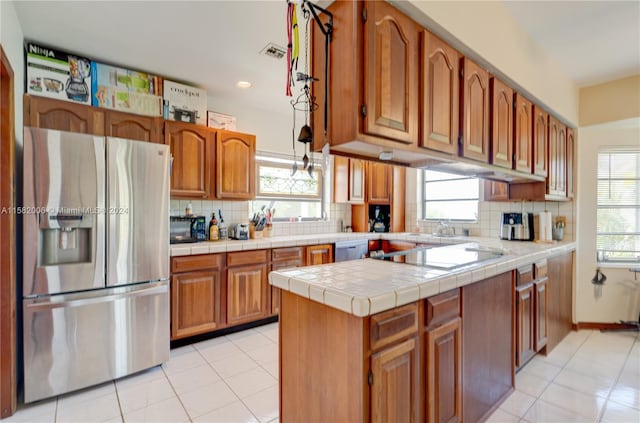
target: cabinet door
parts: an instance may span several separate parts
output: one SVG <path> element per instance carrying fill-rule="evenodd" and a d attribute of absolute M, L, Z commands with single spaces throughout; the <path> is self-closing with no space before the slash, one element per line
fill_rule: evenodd
<path fill-rule="evenodd" d="M 548 280 L 547 284 L 548 294 L 548 337 L 546 351 L 548 355 L 555 347 L 572 329 L 572 308 L 573 264 L 573 253 L 569 253 L 560 256 L 552 257 L 547 260 L 548 266 Z"/>
<path fill-rule="evenodd" d="M 310 265 L 324 264 L 333 262 L 333 244 L 319 244 L 321 245 L 306 246 L 306 259 L 305 263 L 307 266 Z"/>
<path fill-rule="evenodd" d="M 547 180 L 548 194 L 562 197 L 566 197 L 566 127 L 557 120 L 553 116 L 549 116 L 549 150 L 548 154 L 549 160 L 549 175 Z"/>
<path fill-rule="evenodd" d="M 424 136 L 420 138 L 420 146 L 451 154 L 458 155 L 459 115 L 459 53 L 454 49 L 427 30 L 423 31 L 422 50 L 423 65 L 422 70 L 423 91 L 422 96 L 422 113 Z"/>
<path fill-rule="evenodd" d="M 203 127 L 187 123 L 169 121 L 165 121 L 165 144 L 169 145 L 173 159 L 171 182 L 171 197 L 202 198 L 208 196 L 210 189 L 211 171 L 213 163 L 213 143 L 215 132 Z"/>
<path fill-rule="evenodd" d="M 265 317 L 269 314 L 267 310 L 268 281 L 267 283 L 268 267 L 266 263 L 265 264 L 249 265 L 240 266 L 227 269 L 227 323 L 230 325 L 235 325 L 252 321 Z"/>
<path fill-rule="evenodd" d="M 574 198 L 575 184 L 574 174 L 575 170 L 576 139 L 576 130 L 573 128 L 567 128 L 567 136 L 566 140 L 567 144 L 566 151 L 566 174 L 567 196 L 569 198 Z"/>
<path fill-rule="evenodd" d="M 488 162 L 489 156 L 489 83 L 488 72 L 467 58 L 463 58 L 463 80 L 462 89 L 463 93 L 462 136 L 462 155 L 467 158 L 484 162 Z"/>
<path fill-rule="evenodd" d="M 54 99 L 25 95 L 24 98 L 24 126 L 96 135 L 104 136 L 104 111 L 86 105 Z"/>
<path fill-rule="evenodd" d="M 462 390 L 461 379 L 462 375 L 461 348 L 461 319 L 458 317 L 434 329 L 427 331 L 427 366 L 425 371 L 427 391 L 427 405 L 426 409 L 429 423 L 448 423 L 459 422 L 463 419 L 461 410 L 462 400 L 461 396 Z"/>
<path fill-rule="evenodd" d="M 533 143 L 532 139 L 533 133 L 532 127 L 533 123 L 532 108 L 532 103 L 519 94 L 516 94 L 514 99 L 515 105 L 515 114 L 514 119 L 515 125 L 514 138 L 515 170 L 527 173 L 532 173 L 533 169 L 532 159 L 533 149 Z"/>
<path fill-rule="evenodd" d="M 349 192 L 348 201 L 352 204 L 364 204 L 365 194 L 365 161 L 356 159 L 349 159 Z"/>
<path fill-rule="evenodd" d="M 296 257 L 291 259 L 279 261 L 272 261 L 271 270 L 274 271 L 286 268 L 299 267 L 304 265 L 302 251 L 302 247 L 293 247 L 289 248 L 272 249 L 272 259 L 275 260 L 277 256 L 288 257 Z M 273 286 L 271 286 L 271 314 L 279 314 L 281 293 L 281 289 Z"/>
<path fill-rule="evenodd" d="M 364 31 L 364 107 L 364 132 L 404 143 L 417 145 L 418 131 L 418 26 L 408 17 L 386 2 L 367 2 L 368 8 Z"/>
<path fill-rule="evenodd" d="M 483 183 L 484 188 L 483 191 L 483 197 L 484 201 L 509 201 L 509 186 L 507 183 L 484 180 Z"/>
<path fill-rule="evenodd" d="M 255 159 L 256 143 L 255 136 L 246 134 L 226 131 L 219 131 L 217 136 L 216 147 L 216 194 L 219 199 L 244 199 L 246 200 L 255 198 Z"/>
<path fill-rule="evenodd" d="M 171 340 L 208 332 L 219 328 L 223 324 L 221 309 L 222 270 L 220 268 L 172 275 L 171 284 Z"/>
<path fill-rule="evenodd" d="M 513 156 L 513 90 L 495 77 L 491 79 L 491 163 L 504 168 L 511 169 Z"/>
<path fill-rule="evenodd" d="M 392 166 L 383 163 L 369 162 L 366 168 L 367 180 L 366 194 L 367 196 L 367 203 L 376 204 L 391 204 L 392 191 L 393 187 L 392 182 Z"/>
<path fill-rule="evenodd" d="M 535 354 L 535 350 L 534 345 L 535 341 L 534 288 L 533 283 L 516 287 L 516 366 L 519 368 L 532 358 Z"/>
<path fill-rule="evenodd" d="M 161 119 L 152 117 L 136 115 L 112 110 L 107 110 L 105 113 L 105 135 L 120 138 L 158 143 L 162 143 L 161 134 Z"/>
<path fill-rule="evenodd" d="M 405 207 L 406 185 L 406 169 L 401 166 L 393 166 L 393 175 L 392 179 L 393 183 L 393 190 L 391 198 L 391 225 L 390 232 L 405 232 Z"/>
<path fill-rule="evenodd" d="M 418 400 L 419 384 L 418 363 L 419 359 L 417 338 L 410 338 L 403 342 L 372 355 L 370 380 L 371 386 L 371 422 L 418 422 Z"/>
<path fill-rule="evenodd" d="M 533 108 L 533 158 L 534 174 L 537 175 L 547 177 L 548 175 L 548 139 L 549 135 L 548 126 L 548 114 L 538 106 L 534 105 Z"/>
<path fill-rule="evenodd" d="M 547 285 L 548 279 L 546 277 L 535 281 L 534 285 L 535 291 L 535 351 L 538 352 L 547 344 L 548 332 L 548 311 L 547 307 L 548 301 L 548 294 Z"/>
<path fill-rule="evenodd" d="M 333 161 L 333 171 L 334 175 L 333 180 L 333 198 L 335 203 L 349 203 L 349 158 L 338 156 L 334 156 Z"/>

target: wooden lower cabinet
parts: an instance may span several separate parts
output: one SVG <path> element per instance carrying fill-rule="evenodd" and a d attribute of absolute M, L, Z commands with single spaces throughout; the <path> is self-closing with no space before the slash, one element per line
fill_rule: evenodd
<path fill-rule="evenodd" d="M 538 352 L 547 345 L 548 335 L 548 278 L 544 277 L 536 280 L 534 284 L 535 302 L 535 351 Z"/>
<path fill-rule="evenodd" d="M 173 340 L 205 333 L 221 328 L 225 323 L 224 318 L 222 298 L 224 287 L 224 254 L 212 254 L 210 255 L 178 257 L 172 259 L 171 293 L 171 339 Z"/>
<path fill-rule="evenodd" d="M 268 264 L 258 264 L 244 265 L 227 269 L 227 321 L 229 325 L 240 324 L 266 317 L 270 314 L 268 311 L 268 284 L 267 280 L 268 274 Z"/>
<path fill-rule="evenodd" d="M 334 257 L 333 244 L 319 244 L 321 245 L 306 246 L 306 254 L 305 265 L 315 265 L 322 264 L 333 263 Z"/>
<path fill-rule="evenodd" d="M 271 267 L 271 271 L 274 271 L 287 268 L 299 267 L 304 266 L 304 247 L 288 247 L 284 248 L 271 249 L 271 258 L 272 262 Z M 271 285 L 271 314 L 275 315 L 279 314 L 280 306 L 280 301 L 281 289 Z"/>
<path fill-rule="evenodd" d="M 426 412 L 428 423 L 452 423 L 462 421 L 462 336 L 461 321 L 460 317 L 455 318 L 433 329 L 429 329 L 426 333 L 426 380 L 427 402 Z"/>
<path fill-rule="evenodd" d="M 547 259 L 548 267 L 548 280 L 547 284 L 548 296 L 548 305 L 547 309 L 548 317 L 548 337 L 546 349 L 546 353 L 551 352 L 555 347 L 572 329 L 572 296 L 573 274 L 573 252 L 564 255 L 553 257 Z"/>
<path fill-rule="evenodd" d="M 531 359 L 536 354 L 535 343 L 535 327 L 536 315 L 534 286 L 533 282 L 528 284 L 516 287 L 516 366 L 519 368 Z"/>
<path fill-rule="evenodd" d="M 514 369 L 513 338 L 514 304 L 513 298 L 514 286 L 512 271 L 462 287 L 462 329 L 463 369 L 462 376 L 463 380 L 462 399 L 463 421 L 468 422 L 483 421 L 492 413 L 501 401 L 514 390 Z"/>
<path fill-rule="evenodd" d="M 371 422 L 418 422 L 419 398 L 419 360 L 418 337 L 412 337 L 400 343 L 386 348 L 372 355 L 371 360 L 371 371 L 369 381 L 371 388 Z"/>

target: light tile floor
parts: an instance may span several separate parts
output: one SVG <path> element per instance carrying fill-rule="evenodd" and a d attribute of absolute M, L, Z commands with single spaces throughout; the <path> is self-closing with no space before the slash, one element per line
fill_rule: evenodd
<path fill-rule="evenodd" d="M 278 327 L 275 323 L 172 350 L 170 360 L 162 366 L 100 386 L 26 406 L 22 405 L 14 416 L 2 422 L 200 422 L 278 422 L 278 375 L 277 352 Z M 594 331 L 571 332 L 549 356 L 537 356 L 516 375 L 516 390 L 490 418 L 489 422 L 537 423 L 568 422 L 640 423 L 640 338 L 637 333 L 602 333 Z"/>

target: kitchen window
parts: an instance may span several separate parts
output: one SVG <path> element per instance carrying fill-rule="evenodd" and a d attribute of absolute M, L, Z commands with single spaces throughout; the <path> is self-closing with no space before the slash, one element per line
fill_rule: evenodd
<path fill-rule="evenodd" d="M 607 148 L 599 150 L 598 157 L 597 188 L 597 233 L 596 237 L 597 251 L 597 258 L 599 263 L 640 263 L 640 149 L 626 148 Z"/>
<path fill-rule="evenodd" d="M 259 211 L 263 205 L 276 209 L 274 221 L 311 220 L 319 220 L 322 216 L 322 167 L 320 161 L 314 161 L 311 174 L 307 169 L 303 169 L 303 163 L 298 160 L 296 172 L 292 175 L 292 169 L 294 162 L 293 158 L 273 155 L 260 155 L 256 156 L 257 178 L 256 200 L 252 204 L 253 213 Z"/>
<path fill-rule="evenodd" d="M 429 220 L 442 220 L 477 221 L 479 194 L 479 182 L 477 178 L 429 170 L 423 170 L 423 218 Z"/>

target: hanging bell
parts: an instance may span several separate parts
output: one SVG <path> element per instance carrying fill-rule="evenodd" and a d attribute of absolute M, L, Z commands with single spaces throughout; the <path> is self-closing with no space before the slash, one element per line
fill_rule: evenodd
<path fill-rule="evenodd" d="M 304 125 L 301 129 L 300 133 L 298 137 L 298 141 L 305 144 L 312 143 L 313 141 L 313 135 L 311 127 L 308 125 Z"/>

